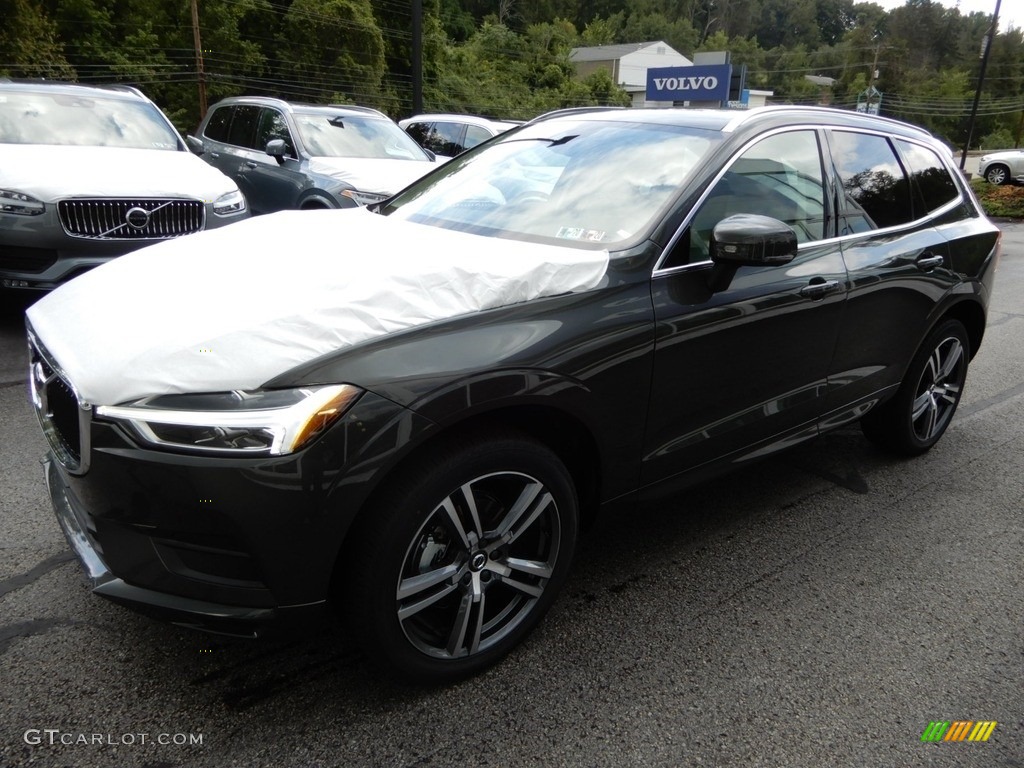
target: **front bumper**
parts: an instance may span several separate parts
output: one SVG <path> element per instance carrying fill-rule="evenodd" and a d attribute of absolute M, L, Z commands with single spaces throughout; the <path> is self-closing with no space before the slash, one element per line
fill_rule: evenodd
<path fill-rule="evenodd" d="M 55 461 L 49 456 L 43 461 L 46 483 L 57 519 L 66 538 L 82 564 L 95 594 L 143 613 L 178 625 L 226 635 L 255 638 L 271 627 L 278 624 L 287 613 L 292 624 L 296 620 L 310 622 L 320 620 L 325 613 L 325 601 L 306 605 L 270 608 L 229 605 L 165 593 L 130 584 L 114 575 L 102 556 L 91 527 L 89 515 L 75 497 L 71 488 L 65 482 Z"/>
<path fill-rule="evenodd" d="M 301 452 L 289 456 L 233 459 L 155 451 L 136 444 L 116 424 L 87 419 L 88 470 L 76 472 L 61 464 L 51 450 L 44 462 L 47 486 L 60 525 L 88 575 L 94 593 L 148 615 L 180 625 L 231 635 L 254 637 L 275 626 L 305 627 L 324 618 L 347 530 L 380 477 L 403 450 L 407 439 L 429 425 L 385 398 L 366 393 L 330 431 Z"/>

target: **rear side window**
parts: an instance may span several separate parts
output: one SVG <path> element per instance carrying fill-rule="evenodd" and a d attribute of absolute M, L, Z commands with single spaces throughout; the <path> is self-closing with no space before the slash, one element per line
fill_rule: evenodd
<path fill-rule="evenodd" d="M 210 139 L 227 143 L 232 109 L 230 106 L 216 109 L 211 116 L 205 128 L 204 135 Z"/>
<path fill-rule="evenodd" d="M 453 157 L 464 151 L 462 140 L 463 127 L 459 124 L 448 122 L 438 122 L 433 125 L 433 129 L 428 138 L 427 147 L 437 154 Z"/>
<path fill-rule="evenodd" d="M 939 157 L 933 150 L 913 143 L 897 140 L 897 146 L 909 168 L 914 192 L 915 217 L 920 218 L 940 208 L 947 203 L 957 198 L 959 194 L 958 187 Z"/>
<path fill-rule="evenodd" d="M 903 168 L 887 138 L 878 135 L 836 131 L 832 135 L 833 160 L 844 190 L 847 203 L 841 221 L 841 234 L 849 234 L 905 224 L 914 219 L 909 183 Z"/>
<path fill-rule="evenodd" d="M 260 113 L 259 107 L 247 105 L 236 105 L 226 142 L 240 147 L 255 148 L 254 140 Z"/>

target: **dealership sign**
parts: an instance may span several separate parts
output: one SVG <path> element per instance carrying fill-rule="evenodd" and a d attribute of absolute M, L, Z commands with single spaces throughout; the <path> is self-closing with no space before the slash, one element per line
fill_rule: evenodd
<path fill-rule="evenodd" d="M 724 65 L 652 68 L 647 70 L 646 99 L 650 101 L 724 101 L 728 99 L 732 69 L 731 65 Z"/>

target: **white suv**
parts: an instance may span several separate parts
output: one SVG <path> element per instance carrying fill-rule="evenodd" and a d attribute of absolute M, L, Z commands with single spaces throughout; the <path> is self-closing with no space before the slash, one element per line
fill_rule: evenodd
<path fill-rule="evenodd" d="M 233 222 L 248 216 L 246 201 L 234 182 L 189 152 L 180 135 L 159 108 L 135 88 L 124 86 L 99 87 L 45 82 L 13 82 L 0 80 L 0 288 L 50 289 L 110 259 L 152 243 Z"/>
<path fill-rule="evenodd" d="M 398 121 L 399 125 L 422 146 L 441 158 L 451 158 L 495 136 L 521 124 L 516 121 L 504 121 L 471 115 L 457 114 L 423 114 Z"/>

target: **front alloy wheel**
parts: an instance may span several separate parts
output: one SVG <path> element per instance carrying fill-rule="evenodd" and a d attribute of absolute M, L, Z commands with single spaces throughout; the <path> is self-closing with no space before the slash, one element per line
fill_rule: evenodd
<path fill-rule="evenodd" d="M 985 173 L 985 177 L 988 182 L 995 185 L 1001 185 L 1007 183 L 1009 180 L 1009 171 L 1007 167 L 1002 165 L 997 164 L 990 167 Z"/>
<path fill-rule="evenodd" d="M 387 493 L 370 508 L 356 533 L 359 544 L 349 578 L 348 612 L 354 629 L 368 655 L 410 678 L 426 682 L 443 682 L 473 674 L 498 660 L 520 642 L 549 608 L 566 576 L 576 540 L 577 502 L 569 474 L 558 457 L 545 446 L 511 433 L 501 436 L 478 436 L 432 453 L 390 483 Z"/>
<path fill-rule="evenodd" d="M 888 402 L 871 410 L 862 420 L 862 429 L 867 437 L 882 447 L 902 455 L 915 455 L 925 452 L 937 443 L 951 422 L 963 392 L 970 355 L 970 347 L 965 327 L 958 320 L 948 320 L 931 333 L 916 354 L 896 395 Z"/>
<path fill-rule="evenodd" d="M 417 532 L 405 556 L 395 591 L 397 618 L 409 643 L 426 655 L 441 659 L 468 658 L 497 646 L 528 617 L 547 586 L 554 571 L 560 549 L 561 523 L 553 495 L 537 478 L 516 472 L 499 472 L 474 478 L 443 498 Z"/>

